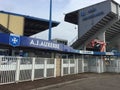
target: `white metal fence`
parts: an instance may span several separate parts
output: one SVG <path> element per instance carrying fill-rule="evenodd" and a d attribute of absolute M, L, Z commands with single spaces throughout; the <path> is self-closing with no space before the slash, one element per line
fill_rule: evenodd
<path fill-rule="evenodd" d="M 56 59 L 46 58 L 32 58 L 26 57 L 28 58 L 24 57 L 26 58 L 20 57 L 7 57 L 1 56 L 0 59 L 0 84 L 4 84 L 18 82 L 32 80 L 32 81 L 36 79 L 46 78 L 51 77 L 56 77 Z"/>
<path fill-rule="evenodd" d="M 120 73 L 120 60 L 106 60 L 105 65 L 106 63 L 106 72 L 113 72 Z"/>
<path fill-rule="evenodd" d="M 83 73 L 84 71 L 84 61 L 81 57 L 81 59 L 79 59 L 75 62 L 77 63 L 76 66 L 77 68 L 78 66 L 77 71 L 79 73 Z"/>
<path fill-rule="evenodd" d="M 84 56 L 86 57 L 81 56 L 81 57 L 78 58 L 80 59 L 62 59 L 61 64 L 61 76 L 72 74 L 74 74 L 86 72 L 91 72 L 100 73 L 104 72 L 104 68 L 103 61 L 100 55 L 99 57 L 97 56 L 90 56 L 92 57 Z"/>
<path fill-rule="evenodd" d="M 62 59 L 61 62 L 61 76 L 72 74 L 75 74 L 84 72 L 83 65 L 83 64 L 82 60 L 78 59 Z"/>
<path fill-rule="evenodd" d="M 104 70 L 103 62 L 103 58 L 102 60 L 101 56 L 88 56 L 88 55 L 82 58 L 85 60 L 83 60 L 84 64 L 83 67 L 84 65 L 84 72 L 89 72 L 100 73 L 104 72 L 103 68 Z"/>
<path fill-rule="evenodd" d="M 39 79 L 52 77 L 56 77 L 56 73 L 57 74 L 59 73 L 59 77 L 61 72 L 61 76 L 72 74 L 74 74 L 86 72 L 94 72 L 98 73 L 107 72 L 115 72 L 120 73 L 120 60 L 103 60 L 103 58 L 99 56 L 82 56 L 82 55 L 78 58 L 80 59 L 62 59 L 57 61 L 56 59 L 48 58 L 43 58 L 25 57 L 18 57 L 0 56 L 0 85 L 5 84 L 18 82 L 27 81 Z M 56 68 L 59 71 L 57 72 L 56 72 Z M 56 64 L 56 60 L 58 64 L 60 65 Z M 59 66 L 56 66 L 57 65 Z"/>

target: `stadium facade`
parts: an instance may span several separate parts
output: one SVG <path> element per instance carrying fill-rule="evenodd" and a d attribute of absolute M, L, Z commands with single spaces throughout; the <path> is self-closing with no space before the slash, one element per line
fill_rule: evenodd
<path fill-rule="evenodd" d="M 40 32 L 44 31 L 49 28 L 49 20 L 39 18 L 25 15 L 18 14 L 9 12 L 1 11 L 0 12 L 0 42 L 1 46 L 0 44 L 0 54 L 2 55 L 19 56 L 21 52 L 21 54 L 25 54 L 21 56 L 27 55 L 28 56 L 37 56 L 40 54 L 42 57 L 43 54 L 41 54 L 40 53 L 44 52 L 42 50 L 36 51 L 31 50 L 33 49 L 28 49 L 29 45 L 32 47 L 36 46 L 35 47 L 37 48 L 45 46 L 45 47 L 52 48 L 58 49 L 58 45 L 56 44 L 50 43 L 47 41 L 36 39 L 28 37 L 29 36 L 33 35 Z M 54 27 L 58 25 L 59 23 L 60 22 L 52 21 L 52 27 Z M 20 45 L 23 44 L 24 44 L 24 47 Z M 39 43 L 43 42 L 42 45 Z M 38 54 L 36 54 L 37 52 Z M 23 38 L 25 39 L 22 39 Z"/>
<path fill-rule="evenodd" d="M 111 52 L 111 51 L 115 52 L 119 52 L 120 50 L 120 7 L 119 3 L 116 2 L 112 0 L 106 0 L 106 1 L 90 6 L 74 11 L 67 14 L 66 13 L 65 20 L 65 21 L 78 25 L 78 37 L 74 43 L 71 46 L 76 49 L 86 50 L 97 51 L 107 51 Z"/>
<path fill-rule="evenodd" d="M 67 45 L 67 41 L 62 42 L 61 39 L 56 39 L 52 41 L 50 41 L 34 38 L 28 37 L 39 32 L 41 32 L 49 28 L 49 20 L 34 17 L 8 12 L 0 11 L 0 77 L 0 85 L 19 82 L 39 79 L 44 78 L 48 78 L 67 75 L 71 74 L 75 74 L 87 72 L 103 73 L 104 72 L 115 72 L 120 73 L 120 55 L 119 51 L 120 49 L 119 45 L 120 45 L 119 41 L 120 41 L 119 37 L 120 33 L 120 5 L 116 2 L 112 0 L 108 0 L 103 2 L 66 14 L 65 19 L 65 21 L 78 25 L 78 36 L 77 40 L 73 43 L 71 47 Z M 59 23 L 60 22 L 52 21 L 52 27 L 56 27 Z M 111 52 L 106 52 L 106 51 L 110 51 Z M 90 50 L 88 51 L 85 50 Z"/>

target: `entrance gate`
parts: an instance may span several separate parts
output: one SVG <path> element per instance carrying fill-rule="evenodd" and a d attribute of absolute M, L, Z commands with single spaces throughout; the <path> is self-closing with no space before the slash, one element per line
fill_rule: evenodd
<path fill-rule="evenodd" d="M 105 68 L 105 72 L 114 72 L 119 73 L 120 71 L 120 60 L 118 60 L 118 57 L 114 56 L 104 56 L 104 59 L 105 63 L 104 61 Z"/>
<path fill-rule="evenodd" d="M 88 55 L 84 55 L 83 59 L 84 57 L 84 72 L 91 72 L 100 73 L 104 72 L 104 70 L 103 67 L 104 69 L 102 57 L 100 56 L 94 56 Z"/>
<path fill-rule="evenodd" d="M 111 72 L 120 73 L 120 60 L 106 60 L 105 65 L 106 63 L 106 72 Z"/>

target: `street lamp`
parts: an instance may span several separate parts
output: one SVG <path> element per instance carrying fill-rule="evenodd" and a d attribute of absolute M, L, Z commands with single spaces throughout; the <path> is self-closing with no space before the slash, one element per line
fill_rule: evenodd
<path fill-rule="evenodd" d="M 49 31 L 48 36 L 48 40 L 51 41 L 51 36 L 52 32 L 51 28 L 52 30 L 52 0 L 50 0 L 50 5 L 49 18 Z"/>

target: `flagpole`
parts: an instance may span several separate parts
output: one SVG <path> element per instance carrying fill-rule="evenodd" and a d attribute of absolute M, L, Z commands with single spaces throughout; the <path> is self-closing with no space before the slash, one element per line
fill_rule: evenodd
<path fill-rule="evenodd" d="M 49 33 L 48 37 L 49 35 L 48 40 L 51 41 L 52 29 L 52 0 L 50 0 L 50 5 L 49 18 L 49 32 L 48 35 Z"/>

